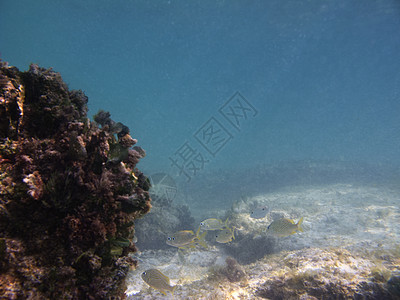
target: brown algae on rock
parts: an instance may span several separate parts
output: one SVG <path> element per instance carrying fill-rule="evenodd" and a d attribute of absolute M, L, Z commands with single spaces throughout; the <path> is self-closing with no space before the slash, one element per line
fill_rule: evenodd
<path fill-rule="evenodd" d="M 136 251 L 135 245 L 130 242 L 134 231 L 134 220 L 148 212 L 151 206 L 145 176 L 135 167 L 142 155 L 130 148 L 137 142 L 129 134 L 127 127 L 119 126 L 118 136 L 105 125 L 103 129 L 87 118 L 87 98 L 82 91 L 70 91 L 57 72 L 32 64 L 27 72 L 22 72 L 0 60 L 0 294 L 7 299 L 28 298 L 55 299 L 102 299 L 109 298 L 120 299 L 125 297 L 125 279 L 127 272 L 138 263 L 127 254 Z M 120 153 L 127 153 L 111 163 L 110 152 L 112 148 L 118 148 Z M 132 200 L 128 211 L 122 203 L 125 198 Z M 134 171 L 136 181 L 132 177 Z"/>

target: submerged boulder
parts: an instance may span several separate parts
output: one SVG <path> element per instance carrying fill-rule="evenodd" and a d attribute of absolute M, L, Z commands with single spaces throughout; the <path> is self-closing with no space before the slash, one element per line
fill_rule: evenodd
<path fill-rule="evenodd" d="M 8 299 L 121 299 L 125 297 L 124 280 L 129 269 L 138 263 L 127 254 L 137 251 L 132 240 L 134 233 L 134 221 L 151 210 L 148 179 L 135 167 L 140 157 L 126 155 L 117 160 L 110 158 L 110 149 L 117 148 L 128 153 L 132 151 L 133 141 L 127 128 L 116 135 L 109 125 L 100 127 L 87 118 L 87 98 L 82 91 L 70 91 L 58 73 L 32 64 L 27 72 L 22 72 L 0 60 L 0 294 Z M 123 199 L 129 199 L 130 206 L 127 210 Z"/>

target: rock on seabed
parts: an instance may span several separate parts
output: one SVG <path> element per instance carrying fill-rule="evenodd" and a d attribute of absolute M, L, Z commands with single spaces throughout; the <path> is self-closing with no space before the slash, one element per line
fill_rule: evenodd
<path fill-rule="evenodd" d="M 144 151 L 137 151 L 130 147 L 137 142 L 129 134 L 129 129 L 123 125 L 116 136 L 114 128 L 108 125 L 100 126 L 87 118 L 87 98 L 82 91 L 69 90 L 59 73 L 32 64 L 27 72 L 22 72 L 0 60 L 0 295 L 4 299 L 125 299 L 125 278 L 129 270 L 136 267 L 137 262 L 127 254 L 137 250 L 131 240 L 134 234 L 134 220 L 148 212 L 151 206 L 148 191 L 148 180 L 135 166 L 144 155 Z"/>

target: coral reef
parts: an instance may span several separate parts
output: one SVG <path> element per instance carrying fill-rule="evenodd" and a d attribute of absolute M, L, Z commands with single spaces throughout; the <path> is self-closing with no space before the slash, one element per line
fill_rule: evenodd
<path fill-rule="evenodd" d="M 140 278 L 141 272 L 147 268 L 156 266 L 166 273 L 178 286 L 174 295 L 180 299 L 211 299 L 211 295 L 219 295 L 218 299 L 392 299 L 400 299 L 400 270 L 399 257 L 396 252 L 374 253 L 356 252 L 352 253 L 342 248 L 331 248 L 327 249 L 309 248 L 293 251 L 285 251 L 267 256 L 251 264 L 240 265 L 231 257 L 227 256 L 218 248 L 206 250 L 195 250 L 185 253 L 183 259 L 175 252 L 167 250 L 149 250 L 138 253 L 139 258 L 144 261 L 128 277 L 128 299 L 146 299 L 150 297 L 156 298 L 154 291 L 150 290 Z"/>
<path fill-rule="evenodd" d="M 242 266 L 232 257 L 228 256 L 225 260 L 225 266 L 218 266 L 218 265 L 210 267 L 210 273 L 208 279 L 212 281 L 219 281 L 218 279 L 222 278 L 226 278 L 229 282 L 239 282 L 246 279 L 246 274 Z"/>
<path fill-rule="evenodd" d="M 320 250 L 311 248 L 306 250 L 284 253 L 267 259 L 271 269 L 268 279 L 256 289 L 256 295 L 263 298 L 272 299 L 390 299 L 399 299 L 399 276 L 397 275 L 399 271 L 398 258 L 393 256 L 390 263 L 387 260 L 385 268 L 376 262 L 351 253 L 343 249 Z"/>
<path fill-rule="evenodd" d="M 91 122 L 87 117 L 87 98 L 82 91 L 70 91 L 58 73 L 32 64 L 27 72 L 22 72 L 0 60 L 0 261 L 0 296 L 10 299 L 124 299 L 126 273 L 138 263 L 127 254 L 136 250 L 135 245 L 131 242 L 134 232 L 134 221 L 150 210 L 149 181 L 135 166 L 146 153 L 139 147 L 131 148 L 137 141 L 130 136 L 128 127 L 111 120 L 109 114 L 101 112 L 94 118 L 99 124 Z"/>

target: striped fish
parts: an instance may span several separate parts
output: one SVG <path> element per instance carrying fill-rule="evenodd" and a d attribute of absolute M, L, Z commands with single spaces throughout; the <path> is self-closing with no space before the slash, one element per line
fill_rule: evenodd
<path fill-rule="evenodd" d="M 200 223 L 201 230 L 208 230 L 210 231 L 221 230 L 228 227 L 227 225 L 228 221 L 228 218 L 227 218 L 224 223 L 221 219 L 210 218 L 205 220 Z"/>
<path fill-rule="evenodd" d="M 301 225 L 303 221 L 303 217 L 298 221 L 297 225 L 292 219 L 282 218 L 272 222 L 268 227 L 267 232 L 275 236 L 280 237 L 285 237 L 293 234 L 299 231 L 303 232 Z"/>
<path fill-rule="evenodd" d="M 221 243 L 228 243 L 235 239 L 234 232 L 234 228 L 230 229 L 229 227 L 217 232 L 216 237 L 216 242 Z"/>
<path fill-rule="evenodd" d="M 207 248 L 207 245 L 204 238 L 205 238 L 206 232 L 202 233 L 204 234 L 199 235 L 200 230 L 200 226 L 199 229 L 198 229 L 195 234 L 192 230 L 187 230 L 179 231 L 172 235 L 167 237 L 166 243 L 171 246 L 180 248 L 181 249 L 185 249 L 194 248 L 197 243 L 205 248 Z"/>
<path fill-rule="evenodd" d="M 155 269 L 151 269 L 144 271 L 141 275 L 142 279 L 151 287 L 160 291 L 162 294 L 167 295 L 166 291 L 170 291 L 173 295 L 176 286 L 171 286 L 169 277 L 168 277 L 160 272 L 159 270 Z"/>

